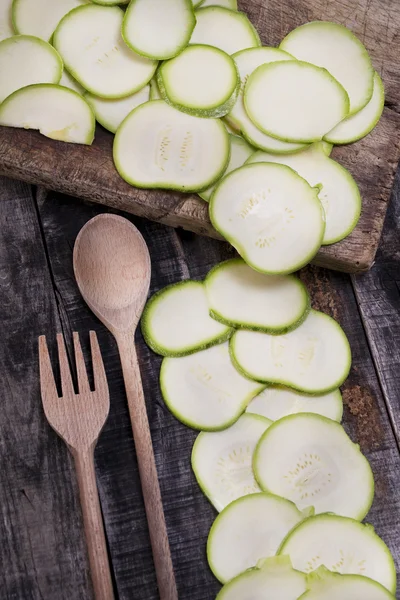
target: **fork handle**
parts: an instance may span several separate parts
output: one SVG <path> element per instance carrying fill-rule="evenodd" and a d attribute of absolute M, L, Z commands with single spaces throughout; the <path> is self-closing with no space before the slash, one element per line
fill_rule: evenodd
<path fill-rule="evenodd" d="M 72 449 L 76 469 L 86 540 L 88 551 L 92 582 L 96 600 L 114 600 L 114 595 L 106 543 L 102 517 L 96 481 L 94 462 L 94 447 L 86 451 L 76 450 Z"/>
<path fill-rule="evenodd" d="M 140 371 L 138 363 L 133 333 L 121 334 L 116 333 L 116 339 L 120 354 L 133 433 L 142 489 L 158 586 L 161 600 L 177 600 L 178 597 L 165 520 L 150 431 L 143 390 Z"/>

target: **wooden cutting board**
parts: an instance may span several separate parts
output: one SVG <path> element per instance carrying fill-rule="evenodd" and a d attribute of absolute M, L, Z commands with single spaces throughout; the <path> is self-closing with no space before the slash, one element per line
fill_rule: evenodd
<path fill-rule="evenodd" d="M 343 242 L 321 249 L 313 263 L 348 272 L 366 271 L 372 265 L 378 245 L 400 155 L 400 0 L 239 0 L 240 8 L 246 12 L 261 35 L 263 44 L 276 46 L 292 28 L 311 20 L 332 20 L 348 26 L 363 41 L 371 55 L 375 67 L 382 76 L 386 89 L 386 107 L 379 126 L 366 139 L 347 147 L 335 148 L 332 156 L 350 170 L 360 187 L 363 200 L 363 209 L 360 221 L 353 233 Z M 110 206 L 175 227 L 182 227 L 205 236 L 218 237 L 209 220 L 207 204 L 196 196 L 161 191 L 139 190 L 131 187 L 120 178 L 114 167 L 112 159 L 112 135 L 98 127 L 93 147 L 86 147 L 52 141 L 35 132 L 0 127 L 0 174 L 19 179 L 71 195 Z"/>

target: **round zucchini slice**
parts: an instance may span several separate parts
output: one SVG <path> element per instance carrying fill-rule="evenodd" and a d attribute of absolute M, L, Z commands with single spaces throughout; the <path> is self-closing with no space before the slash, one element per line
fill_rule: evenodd
<path fill-rule="evenodd" d="M 73 9 L 86 4 L 89 0 L 13 0 L 12 7 L 12 15 L 15 32 L 19 34 L 23 34 L 35 36 L 42 39 L 48 43 L 51 39 L 53 34 L 61 19 L 69 12 Z"/>
<path fill-rule="evenodd" d="M 348 170 L 325 154 L 321 142 L 294 154 L 288 154 L 284 156 L 277 156 L 271 153 L 257 152 L 246 163 L 269 162 L 284 164 L 292 168 L 312 186 L 321 186 L 318 196 L 324 209 L 326 221 L 326 226 L 322 245 L 327 245 L 335 243 L 347 237 L 353 230 L 357 224 L 361 213 L 361 196 L 357 184 Z"/>
<path fill-rule="evenodd" d="M 327 134 L 324 139 L 330 143 L 338 145 L 351 143 L 360 140 L 372 131 L 379 121 L 384 110 L 385 94 L 383 83 L 377 72 L 374 76 L 374 85 L 372 98 L 366 106 L 357 113 L 347 118 L 336 126 L 332 131 Z"/>
<path fill-rule="evenodd" d="M 89 145 L 93 143 L 95 128 L 95 120 L 93 112 L 81 95 L 67 88 L 50 84 L 36 84 L 18 90 L 9 96 L 0 106 L 0 125 L 19 128 L 39 130 L 41 134 L 49 138 L 65 142 Z"/>
<path fill-rule="evenodd" d="M 212 432 L 201 432 L 195 442 L 192 452 L 192 466 L 197 482 L 205 495 L 218 511 L 222 510 L 233 501 L 244 496 L 261 491 L 254 477 L 252 466 L 253 453 L 257 443 L 263 434 L 272 422 L 257 415 L 243 414 L 233 425 L 224 431 Z"/>
<path fill-rule="evenodd" d="M 289 556 L 294 568 L 304 572 L 309 573 L 322 565 L 331 571 L 343 574 L 363 575 L 378 582 L 394 594 L 396 590 L 396 570 L 393 558 L 388 547 L 376 533 L 371 525 L 360 523 L 352 519 L 334 515 L 326 514 L 311 517 L 304 520 L 291 531 L 281 545 L 278 554 Z"/>
<path fill-rule="evenodd" d="M 258 34 L 246 15 L 242 12 L 233 11 L 223 7 L 217 6 L 210 6 L 204 8 L 200 7 L 195 13 L 197 22 L 190 41 L 191 44 L 203 44 L 217 47 L 231 55 L 241 50 L 248 48 L 261 46 L 261 42 Z"/>
<path fill-rule="evenodd" d="M 260 561 L 257 567 L 248 570 L 226 583 L 215 600 L 297 600 L 306 587 L 306 576 L 302 573 L 293 569 L 291 565 L 290 560 L 285 557 L 273 557 Z"/>
<path fill-rule="evenodd" d="M 178 55 L 188 44 L 196 23 L 193 7 L 191 0 L 142 0 L 132 0 L 126 12 L 123 23 L 122 32 L 125 41 L 133 50 L 139 54 L 155 60 L 166 60 Z"/>
<path fill-rule="evenodd" d="M 207 544 L 207 556 L 210 567 L 217 579 L 223 583 L 228 581 L 258 564 L 260 560 L 274 556 L 283 540 L 292 529 L 308 515 L 299 511 L 293 503 L 277 496 L 265 493 L 254 493 L 240 498 L 229 504 L 217 517 L 210 531 Z"/>
<path fill-rule="evenodd" d="M 144 88 L 132 95 L 121 99 L 106 99 L 95 96 L 89 93 L 85 93 L 85 98 L 92 108 L 95 114 L 97 120 L 104 128 L 115 134 L 120 125 L 133 109 L 142 104 L 149 101 L 150 91 L 150 86 L 146 85 Z"/>
<path fill-rule="evenodd" d="M 211 317 L 233 327 L 273 333 L 278 333 L 296 328 L 307 316 L 310 306 L 310 299 L 306 288 L 300 280 L 293 276 L 274 276 L 261 274 L 253 270 L 241 259 L 231 259 L 216 266 L 207 275 L 205 282 Z"/>
<path fill-rule="evenodd" d="M 53 36 L 53 44 L 60 54 L 70 74 L 91 94 L 104 98 L 114 99 L 126 97 L 138 91 L 146 85 L 153 76 L 157 66 L 157 61 L 140 56 L 127 47 L 121 35 L 121 29 L 124 15 L 124 11 L 117 6 L 103 6 L 91 4 L 86 4 L 69 12 L 60 22 Z"/>
<path fill-rule="evenodd" d="M 262 65 L 255 70 L 250 76 L 244 90 L 244 101 L 245 109 L 252 122 L 263 132 L 286 142 L 309 143 L 321 140 L 327 133 L 349 114 L 349 99 L 345 90 L 326 70 L 304 62 L 293 60 L 276 62 Z M 302 93 L 297 93 L 300 88 Z"/>
<path fill-rule="evenodd" d="M 235 102 L 239 91 L 239 78 L 234 60 L 229 55 L 215 47 L 197 44 L 189 46 L 178 56 L 162 64 L 157 73 L 157 81 L 161 96 L 167 102 L 176 108 L 186 113 L 205 118 L 217 118 L 225 116 L 231 109 Z"/>
<path fill-rule="evenodd" d="M 222 177 L 228 165 L 230 154 L 229 136 L 221 120 L 199 118 L 180 112 L 162 101 L 152 101 L 141 105 L 132 111 L 119 127 L 114 142 L 114 163 L 122 178 L 132 185 L 142 188 L 152 188 L 173 189 L 185 192 L 205 190 Z"/>
<path fill-rule="evenodd" d="M 342 25 L 336 23 L 320 21 L 314 21 L 301 26 L 290 32 L 282 42 L 280 48 L 298 59 L 326 69 L 343 87 L 347 91 L 350 102 L 350 114 L 356 113 L 364 107 L 370 101 L 373 91 L 373 84 L 374 70 L 368 53 L 361 41 L 348 29 Z"/>
<path fill-rule="evenodd" d="M 308 413 L 301 413 L 285 417 L 275 422 L 261 438 L 254 453 L 253 466 L 256 479 L 263 490 L 278 495 L 294 502 L 300 510 L 312 505 L 317 514 L 329 512 L 361 521 L 367 514 L 372 504 L 374 493 L 374 481 L 371 467 L 357 445 L 353 443 L 339 423 L 316 414 Z"/>
<path fill-rule="evenodd" d="M 395 598 L 386 588 L 375 581 L 367 577 L 359 575 L 340 574 L 330 571 L 322 566 L 315 571 L 307 576 L 307 592 L 302 595 L 298 600 L 395 600 Z"/>
<path fill-rule="evenodd" d="M 313 396 L 300 393 L 283 387 L 272 386 L 267 388 L 263 391 L 251 401 L 246 410 L 247 412 L 264 416 L 272 421 L 276 421 L 292 414 L 305 413 L 315 413 L 341 423 L 343 412 L 343 403 L 341 393 L 338 389 L 326 394 Z"/>
<path fill-rule="evenodd" d="M 61 58 L 57 52 L 51 45 L 36 37 L 23 35 L 18 35 L 6 39 L 0 42 L 0 103 L 11 94 L 24 87 L 36 84 L 43 83 L 58 84 L 62 75 L 63 65 Z"/>
<path fill-rule="evenodd" d="M 254 149 L 241 137 L 235 134 L 229 134 L 231 150 L 229 163 L 225 172 L 224 176 L 244 165 L 249 158 L 254 153 Z M 200 197 L 208 203 L 216 187 L 216 184 L 206 190 L 199 193 Z"/>
<path fill-rule="evenodd" d="M 265 333 L 241 330 L 235 332 L 231 340 L 231 352 L 234 363 L 243 374 L 258 381 L 283 385 L 308 394 L 324 394 L 340 387 L 349 374 L 351 363 L 351 349 L 345 333 L 337 322 L 326 314 L 312 309 L 301 325 L 294 330 L 282 335 L 272 335 Z"/>
<path fill-rule="evenodd" d="M 216 321 L 209 316 L 207 298 L 204 283 L 196 281 L 188 280 L 167 287 L 154 294 L 147 304 L 143 313 L 141 324 L 144 337 L 146 342 L 153 351 L 164 356 L 179 357 L 198 351 L 227 340 L 233 332 L 231 328 Z"/>
<path fill-rule="evenodd" d="M 312 187 L 292 169 L 284 165 L 262 163 L 243 166 L 223 178 L 216 188 L 210 202 L 210 218 L 216 230 L 233 245 L 249 266 L 262 273 L 273 275 L 292 273 L 308 263 L 317 253 L 321 245 L 325 229 L 325 217 L 323 208 L 318 198 L 318 189 Z"/>
<path fill-rule="evenodd" d="M 251 399 L 261 391 L 265 386 L 243 377 L 234 367 L 231 362 L 229 352 L 229 344 L 226 342 L 190 355 L 178 358 L 165 358 L 162 364 L 160 376 L 161 391 L 166 405 L 176 418 L 186 425 L 195 429 L 206 431 L 215 431 L 225 429 L 237 421 Z"/>

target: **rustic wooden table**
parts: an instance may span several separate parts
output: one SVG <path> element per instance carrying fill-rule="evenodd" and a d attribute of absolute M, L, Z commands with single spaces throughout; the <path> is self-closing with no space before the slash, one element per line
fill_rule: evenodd
<path fill-rule="evenodd" d="M 53 350 L 56 331 L 63 331 L 70 343 L 74 329 L 81 333 L 87 350 L 89 329 L 97 330 L 107 371 L 111 395 L 111 413 L 96 450 L 96 467 L 117 598 L 121 600 L 152 600 L 158 598 L 119 360 L 113 339 L 87 308 L 78 292 L 72 272 L 72 251 L 77 232 L 90 218 L 109 209 L 0 178 L 0 279 L 1 301 L 0 388 L 2 393 L 0 424 L 0 591 L 1 600 L 93 600 L 73 463 L 64 445 L 48 425 L 41 408 L 37 359 L 37 336 L 47 334 Z M 376 479 L 376 498 L 368 519 L 390 546 L 400 570 L 400 458 L 399 454 L 400 410 L 400 188 L 397 184 L 388 214 L 382 242 L 374 268 L 366 275 L 350 276 L 311 267 L 301 273 L 312 294 L 314 306 L 329 313 L 340 321 L 350 339 L 354 357 L 352 373 L 343 390 L 345 405 L 345 427 L 370 459 Z M 190 452 L 196 433 L 179 424 L 166 410 L 157 387 L 160 358 L 151 353 L 138 334 L 137 343 L 180 599 L 213 600 L 219 587 L 205 563 L 205 543 L 215 512 L 198 488 L 190 468 Z M 153 266 L 152 292 L 179 279 L 203 277 L 210 267 L 231 254 L 224 243 L 181 232 L 146 221 L 129 217 L 139 227 L 149 245 Z"/>

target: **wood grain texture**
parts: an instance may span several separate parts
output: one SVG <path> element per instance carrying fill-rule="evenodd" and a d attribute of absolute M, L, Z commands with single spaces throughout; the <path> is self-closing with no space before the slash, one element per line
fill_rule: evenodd
<path fill-rule="evenodd" d="M 0 178 L 0 196 L 2 203 L 0 214 L 0 276 L 1 302 L 0 321 L 1 329 L 0 360 L 1 415 L 0 424 L 0 566 L 0 579 L 1 597 L 5 600 L 51 600 L 92 599 L 92 592 L 77 487 L 72 459 L 62 441 L 48 425 L 41 406 L 37 352 L 37 337 L 42 334 L 52 335 L 61 328 L 54 293 L 43 246 L 32 192 L 28 186 Z"/>
<path fill-rule="evenodd" d="M 357 144 L 335 150 L 333 156 L 349 169 L 360 186 L 363 198 L 363 210 L 360 222 L 354 232 L 343 242 L 321 249 L 314 262 L 320 265 L 348 272 L 364 271 L 370 268 L 376 253 L 397 165 L 400 155 L 400 67 L 398 59 L 400 55 L 400 6 L 397 0 L 293 0 L 242 0 L 239 7 L 247 12 L 260 33 L 264 44 L 275 45 L 294 27 L 313 19 L 333 20 L 348 26 L 364 41 L 371 54 L 375 66 L 382 76 L 387 90 L 387 106 L 380 124 L 372 134 Z M 104 204 L 175 227 L 182 227 L 205 236 L 218 237 L 209 220 L 207 205 L 196 196 L 158 191 L 137 190 L 131 187 L 120 178 L 113 165 L 111 149 L 113 136 L 98 127 L 94 147 L 75 146 L 51 141 L 35 132 L 0 128 L 0 173 L 86 199 Z"/>

